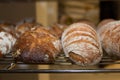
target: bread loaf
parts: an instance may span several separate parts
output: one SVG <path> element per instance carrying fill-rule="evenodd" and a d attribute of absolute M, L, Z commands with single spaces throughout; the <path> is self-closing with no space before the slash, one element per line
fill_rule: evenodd
<path fill-rule="evenodd" d="M 15 25 L 14 24 L 6 23 L 1 23 L 0 26 L 0 31 L 8 32 L 9 33 L 15 37 L 16 37 L 15 29 Z"/>
<path fill-rule="evenodd" d="M 52 34 L 59 38 L 61 38 L 62 34 L 62 32 L 63 32 L 66 27 L 67 29 L 67 26 L 65 25 L 58 24 L 54 24 L 49 28 L 51 29 L 49 29 Z"/>
<path fill-rule="evenodd" d="M 120 59 L 120 21 L 113 21 L 111 22 L 110 22 L 104 25 L 100 28 L 98 30 L 99 35 L 100 39 L 101 42 L 104 49 L 107 53 L 109 55 L 113 58 L 118 59 Z"/>
<path fill-rule="evenodd" d="M 7 32 L 2 32 L 4 31 L 0 32 L 0 55 L 2 56 L 7 54 L 10 53 L 16 41 L 16 38 L 9 33 Z"/>
<path fill-rule="evenodd" d="M 79 19 L 74 22 L 77 22 L 84 23 L 89 25 L 95 29 L 96 29 L 96 28 L 95 24 L 91 21 L 87 19 Z"/>
<path fill-rule="evenodd" d="M 14 28 L 15 28 L 14 24 L 6 23 L 1 23 L 0 26 L 0 28 L 6 31 L 12 33 L 10 32 L 14 32 Z"/>
<path fill-rule="evenodd" d="M 28 22 L 21 24 L 16 26 L 15 30 L 16 32 L 17 37 L 18 37 L 24 33 L 25 32 L 31 30 L 31 28 L 37 27 L 41 25 L 40 24 L 34 23 L 26 23 Z"/>
<path fill-rule="evenodd" d="M 91 26 L 84 23 L 75 23 L 71 25 L 63 32 L 62 37 L 62 43 L 63 49 L 65 53 L 66 57 L 68 57 L 75 63 L 79 65 L 85 66 L 90 65 L 94 65 L 96 64 L 101 60 L 102 56 L 102 50 L 97 36 L 96 32 Z"/>
<path fill-rule="evenodd" d="M 48 31 L 50 30 L 48 30 L 43 27 L 38 27 L 36 28 L 32 28 L 32 30 L 30 31 L 28 31 L 22 34 L 16 42 L 16 43 L 14 47 L 14 52 L 13 57 L 17 60 L 24 61 L 22 62 L 29 63 L 52 63 L 54 62 L 56 57 L 59 53 L 61 48 L 60 44 L 60 40 L 54 36 Z"/>
<path fill-rule="evenodd" d="M 102 26 L 110 22 L 115 21 L 114 19 L 103 19 L 97 26 L 97 30 L 102 27 L 104 27 Z"/>

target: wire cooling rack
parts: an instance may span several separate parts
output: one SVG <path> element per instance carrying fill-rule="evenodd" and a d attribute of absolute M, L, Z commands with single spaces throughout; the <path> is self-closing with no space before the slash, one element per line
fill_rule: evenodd
<path fill-rule="evenodd" d="M 68 68 L 62 69 L 61 68 L 57 69 L 53 68 L 55 69 L 30 69 L 28 68 L 26 69 L 14 68 L 18 65 L 29 65 L 29 66 L 34 65 L 50 65 L 65 66 L 71 66 L 76 64 L 72 63 L 73 62 L 68 59 L 70 58 L 66 58 L 64 54 L 62 54 L 58 56 L 55 62 L 56 63 L 50 64 L 43 64 L 45 63 L 38 64 L 40 63 L 35 64 L 31 63 L 31 65 L 30 63 L 28 64 L 21 62 L 17 61 L 19 62 L 15 62 L 15 61 L 12 57 L 11 55 L 4 56 L 3 58 L 0 58 L 0 66 L 1 64 L 2 68 L 0 68 L 0 73 L 119 73 L 120 71 L 120 69 L 104 69 L 103 67 L 107 65 L 120 64 L 120 63 L 118 60 L 117 62 L 109 57 L 108 56 L 104 56 L 100 62 L 100 63 L 96 65 L 98 67 L 96 68 L 89 68 L 83 67 L 79 69 L 77 68 L 78 69 L 73 68 L 69 69 Z"/>

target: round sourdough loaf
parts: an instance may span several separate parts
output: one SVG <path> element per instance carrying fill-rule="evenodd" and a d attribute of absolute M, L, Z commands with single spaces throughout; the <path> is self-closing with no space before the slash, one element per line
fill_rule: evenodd
<path fill-rule="evenodd" d="M 26 63 L 52 63 L 54 62 L 56 57 L 59 53 L 61 49 L 60 42 L 60 40 L 56 37 L 51 34 L 46 28 L 42 27 L 38 27 L 36 28 L 32 28 L 32 30 L 30 31 L 28 31 L 22 34 L 16 42 L 16 45 L 15 43 L 14 49 L 15 53 L 13 55 L 16 60 L 18 60 L 22 61 Z"/>

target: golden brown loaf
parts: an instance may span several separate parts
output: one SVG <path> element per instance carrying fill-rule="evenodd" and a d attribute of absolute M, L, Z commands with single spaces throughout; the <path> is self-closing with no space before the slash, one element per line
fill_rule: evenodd
<path fill-rule="evenodd" d="M 113 21 L 111 22 L 110 22 L 104 25 L 100 28 L 98 30 L 99 35 L 102 46 L 107 53 L 109 55 L 113 58 L 119 58 L 120 60 L 120 21 Z"/>
<path fill-rule="evenodd" d="M 23 23 L 19 25 L 17 25 L 15 29 L 17 34 L 16 34 L 18 37 L 24 33 L 25 32 L 31 30 L 31 28 L 37 27 L 41 25 L 36 23 L 31 23 L 25 22 L 27 23 Z"/>
<path fill-rule="evenodd" d="M 14 56 L 16 60 L 18 60 L 28 63 L 53 63 L 55 61 L 55 57 L 59 54 L 61 48 L 59 39 L 52 35 L 48 30 L 43 27 L 36 27 L 38 28 L 34 28 L 30 31 L 28 31 L 21 35 L 16 43 L 14 47 L 15 47 L 14 51 L 16 52 L 12 55 Z"/>
<path fill-rule="evenodd" d="M 63 32 L 62 37 L 62 44 L 66 57 L 68 57 L 74 62 L 79 65 L 80 65 L 84 66 L 97 64 L 101 59 L 102 57 L 102 50 L 99 42 L 98 39 L 96 32 L 92 27 L 84 23 L 75 23 L 71 25 Z"/>

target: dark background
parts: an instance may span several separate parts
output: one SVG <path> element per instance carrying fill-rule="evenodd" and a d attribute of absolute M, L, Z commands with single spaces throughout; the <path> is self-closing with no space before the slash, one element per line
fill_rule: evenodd
<path fill-rule="evenodd" d="M 118 0 L 101 0 L 100 3 L 100 20 L 102 20 L 108 18 L 119 19 L 119 15 L 120 11 L 119 12 L 120 4 L 119 6 L 120 1 Z"/>

